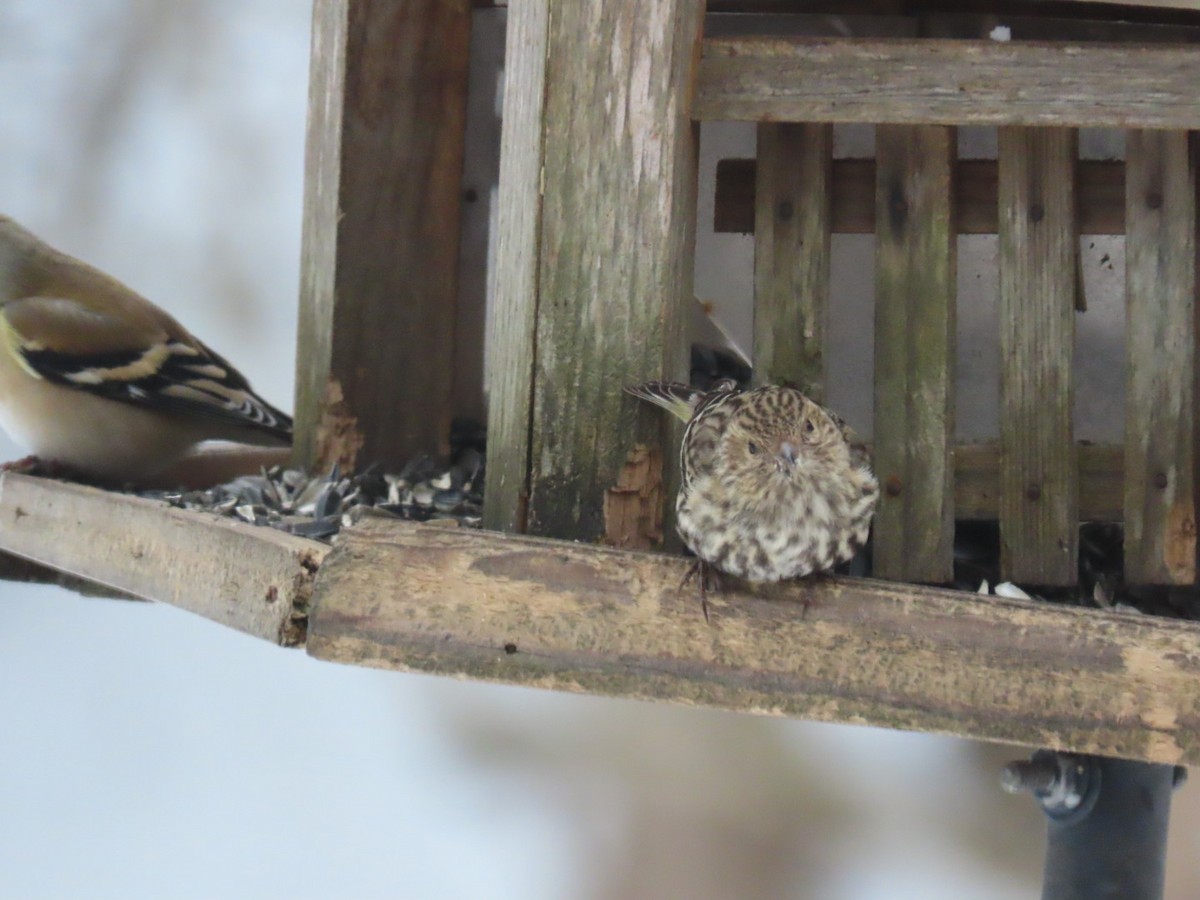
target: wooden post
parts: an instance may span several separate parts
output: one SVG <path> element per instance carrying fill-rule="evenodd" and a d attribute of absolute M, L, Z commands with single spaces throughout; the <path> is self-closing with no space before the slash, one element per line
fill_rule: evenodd
<path fill-rule="evenodd" d="M 527 338 L 528 306 L 507 344 L 493 343 L 492 367 L 527 366 L 533 348 L 533 381 L 527 461 L 523 445 L 492 447 L 492 455 L 513 454 L 499 465 L 507 481 L 499 500 L 489 495 L 489 523 L 513 522 L 522 471 L 529 471 L 528 529 L 535 533 L 645 547 L 660 542 L 663 458 L 664 415 L 622 394 L 623 385 L 654 377 L 683 377 L 687 371 L 686 304 L 691 303 L 698 129 L 689 116 L 688 98 L 703 9 L 700 0 L 656 0 L 636 7 L 613 4 L 555 4 L 546 29 L 540 175 L 540 222 L 514 235 L 499 275 L 498 293 L 537 309 L 534 344 Z M 519 415 L 531 386 L 514 377 L 490 383 L 508 435 L 520 431 Z M 550 0 L 527 0 L 522 21 L 546 19 Z M 521 90 L 532 110 L 538 78 L 530 77 L 509 87 Z M 536 260 L 536 281 L 511 262 L 523 253 Z M 537 296 L 513 299 L 521 284 L 533 287 Z M 536 154 L 535 139 L 526 135 L 520 152 Z M 505 188 L 529 192 L 529 183 Z"/>
<path fill-rule="evenodd" d="M 1195 332 L 1194 309 L 1196 286 L 1196 174 L 1186 131 L 1131 131 L 1127 133 L 1126 343 L 1127 349 L 1125 524 L 1125 578 L 1129 583 L 1192 584 L 1196 576 L 1196 521 L 1194 503 L 1194 401 Z"/>
<path fill-rule="evenodd" d="M 348 469 L 373 462 L 396 466 L 420 451 L 435 450 L 447 441 L 453 375 L 453 344 L 470 15 L 470 0 L 315 0 L 303 232 L 296 414 L 296 457 L 301 466 L 324 467 L 336 461 Z"/>
<path fill-rule="evenodd" d="M 757 127 L 757 176 L 755 213 L 754 372 L 758 384 L 791 384 L 817 400 L 823 398 L 825 379 L 824 347 L 827 328 L 830 264 L 830 218 L 832 126 L 825 124 L 763 124 Z"/>
<path fill-rule="evenodd" d="M 951 580 L 954 524 L 953 499 L 953 364 L 955 333 L 956 235 L 952 212 L 953 182 L 956 136 L 954 129 L 941 126 L 879 126 L 876 131 L 877 156 L 876 219 L 877 223 L 875 359 L 875 468 L 881 483 L 881 498 L 874 525 L 873 575 L 894 580 L 944 582 Z"/>
<path fill-rule="evenodd" d="M 1071 362 L 1073 355 L 1077 252 L 1074 180 L 1077 135 L 1073 130 L 1002 128 L 999 133 L 999 205 L 1002 439 L 1000 517 L 1002 574 L 1015 582 L 1036 585 L 1073 584 L 1077 577 L 1078 513 L 1077 455 L 1073 439 Z"/>
<path fill-rule="evenodd" d="M 528 505 L 533 371 L 538 295 L 547 34 L 549 18 L 549 2 L 527 0 L 508 9 L 506 41 L 494 285 L 492 318 L 494 323 L 489 364 L 487 479 L 483 525 L 494 530 L 524 532 Z"/>

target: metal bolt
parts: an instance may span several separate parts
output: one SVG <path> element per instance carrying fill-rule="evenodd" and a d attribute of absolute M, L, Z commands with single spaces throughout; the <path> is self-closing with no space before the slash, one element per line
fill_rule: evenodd
<path fill-rule="evenodd" d="M 1151 209 L 1157 209 L 1161 207 L 1163 202 L 1163 197 L 1161 193 L 1155 192 L 1149 192 L 1146 197 L 1146 204 Z"/>
<path fill-rule="evenodd" d="M 1163 472 L 1159 472 L 1154 475 L 1153 482 L 1156 488 L 1163 490 L 1167 488 L 1168 484 L 1168 476 Z"/>
<path fill-rule="evenodd" d="M 1039 204 L 1035 204 L 1030 207 L 1029 212 L 1030 218 L 1034 223 L 1042 221 L 1045 215 L 1045 211 L 1043 206 Z"/>
<path fill-rule="evenodd" d="M 1026 489 L 1026 496 L 1031 501 L 1038 501 L 1041 496 L 1041 489 L 1039 484 L 1030 484 Z"/>
<path fill-rule="evenodd" d="M 1093 797 L 1098 775 L 1094 762 L 1086 757 L 1044 750 L 1036 752 L 1029 761 L 1016 761 L 1007 765 L 1001 772 L 1001 786 L 1009 793 L 1028 791 L 1034 795 L 1048 815 L 1061 818 L 1080 809 L 1090 792 Z"/>
<path fill-rule="evenodd" d="M 788 221 L 794 216 L 794 206 L 792 202 L 788 200 L 784 200 L 779 203 L 777 209 L 777 216 L 782 221 Z"/>
<path fill-rule="evenodd" d="M 1027 791 L 1035 793 L 1049 793 L 1056 785 L 1060 776 L 1059 766 L 1051 760 L 1018 760 L 1007 764 L 1002 770 L 1000 776 L 1001 787 L 1008 793 L 1015 794 Z"/>
<path fill-rule="evenodd" d="M 891 497 L 898 497 L 902 492 L 902 482 L 898 475 L 893 474 L 886 479 L 885 488 L 886 494 Z"/>

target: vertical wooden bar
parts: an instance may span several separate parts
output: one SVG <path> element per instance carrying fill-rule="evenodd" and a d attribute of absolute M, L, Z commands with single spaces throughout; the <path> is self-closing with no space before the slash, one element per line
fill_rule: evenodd
<path fill-rule="evenodd" d="M 953 175 L 956 151 L 956 130 L 942 126 L 878 126 L 876 130 L 877 207 L 874 436 L 876 473 L 880 476 L 882 494 L 874 525 L 873 575 L 893 580 L 944 582 L 952 579 L 953 527 L 953 370 L 955 330 L 956 230 L 953 218 Z"/>
<path fill-rule="evenodd" d="M 1195 340 L 1194 308 L 1196 287 L 1196 176 L 1187 131 L 1129 131 L 1126 137 L 1126 321 L 1127 371 L 1124 518 L 1125 536 L 1125 578 L 1129 583 L 1190 584 L 1196 579 L 1196 530 L 1193 475 L 1194 451 L 1193 443 Z"/>
<path fill-rule="evenodd" d="M 662 452 L 664 415 L 622 394 L 621 386 L 650 377 L 684 377 L 687 365 L 686 312 L 692 296 L 698 126 L 689 117 L 691 73 L 698 52 L 703 6 L 702 0 L 655 0 L 637 5 L 589 3 L 554 4 L 547 42 L 543 185 L 532 428 L 529 528 L 532 533 L 645 547 L 660 542 L 663 458 L 675 465 L 674 454 Z"/>
<path fill-rule="evenodd" d="M 827 325 L 830 267 L 830 219 L 832 126 L 827 124 L 760 123 L 757 130 L 754 285 L 754 367 L 757 384 L 791 384 L 819 401 L 824 392 L 825 377 L 824 350 Z"/>
<path fill-rule="evenodd" d="M 296 459 L 302 466 L 323 467 L 335 461 L 348 468 L 376 462 L 391 466 L 446 442 L 450 417 L 462 161 L 470 22 L 470 0 L 315 0 L 302 247 L 296 414 Z"/>
<path fill-rule="evenodd" d="M 529 492 L 530 442 L 534 348 L 538 300 L 538 275 L 541 220 L 541 182 L 543 155 L 545 81 L 549 0 L 524 0 L 508 9 L 504 80 L 495 267 L 492 320 L 494 324 L 489 360 L 487 479 L 483 523 L 487 529 L 524 532 Z"/>
<path fill-rule="evenodd" d="M 1001 566 L 1004 577 L 1027 585 L 1061 585 L 1074 583 L 1077 576 L 1078 512 L 1077 462 L 1072 423 L 1072 368 L 1078 240 L 1075 228 L 1074 170 L 1076 157 L 1076 132 L 1067 129 L 1006 127 L 999 130 L 998 166 L 1000 277 L 1001 414 L 1002 448 L 999 514 L 1001 534 Z"/>

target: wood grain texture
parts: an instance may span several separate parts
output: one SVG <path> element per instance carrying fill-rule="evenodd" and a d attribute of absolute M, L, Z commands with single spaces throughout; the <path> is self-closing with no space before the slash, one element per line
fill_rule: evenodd
<path fill-rule="evenodd" d="M 1080 234 L 1125 234 L 1125 165 L 1119 161 L 1079 161 L 1077 187 Z M 835 233 L 874 233 L 876 229 L 875 200 L 876 169 L 874 159 L 837 159 L 832 164 L 831 230 Z M 993 160 L 958 160 L 955 165 L 955 225 L 959 234 L 998 234 L 998 166 Z M 713 226 L 715 231 L 726 233 L 754 233 L 755 222 L 757 165 L 753 159 L 726 159 L 718 162 Z"/>
<path fill-rule="evenodd" d="M 703 10 L 699 0 L 656 0 L 648 4 L 556 4 L 548 31 L 543 184 L 533 408 L 529 532 L 584 540 L 611 539 L 603 516 L 606 492 L 615 486 L 636 445 L 663 447 L 667 416 L 623 394 L 621 386 L 652 378 L 685 379 L 688 364 L 685 326 L 692 297 L 698 127 L 688 117 L 687 103 Z M 665 446 L 662 459 L 677 459 L 673 447 Z"/>
<path fill-rule="evenodd" d="M 814 578 L 750 592 L 731 583 L 712 603 L 712 623 L 706 623 L 693 590 L 678 587 L 688 562 L 681 558 L 496 534 L 369 520 L 349 531 L 318 573 L 308 646 L 311 656 L 346 663 L 751 712 L 933 732 L 1178 764 L 1200 762 L 1200 624 L 846 578 Z"/>
<path fill-rule="evenodd" d="M 1127 133 L 1126 342 L 1127 347 L 1125 521 L 1125 578 L 1129 583 L 1192 584 L 1196 577 L 1196 548 L 1194 412 L 1196 261 L 1196 175 L 1187 132 L 1131 131 Z"/>
<path fill-rule="evenodd" d="M 314 17 L 301 266 L 301 305 L 297 375 L 297 459 L 303 466 L 322 468 L 336 461 L 348 469 L 374 462 L 392 466 L 445 445 L 450 421 L 463 144 L 470 21 L 469 0 L 316 0 Z"/>
<path fill-rule="evenodd" d="M 827 325 L 830 278 L 830 221 L 832 126 L 818 124 L 759 124 L 757 128 L 758 181 L 756 191 L 754 262 L 754 371 L 757 384 L 789 384 L 819 401 L 824 394 L 825 374 L 824 350 Z"/>
<path fill-rule="evenodd" d="M 1074 167 L 1076 156 L 1076 133 L 1070 130 L 1005 128 L 999 131 L 1001 419 L 1002 444 L 1000 518 L 1003 575 L 1017 583 L 1038 585 L 1073 584 L 1077 578 L 1078 512 L 1077 464 L 1072 422 L 1072 367 L 1078 243 L 1075 227 Z"/>
<path fill-rule="evenodd" d="M 549 0 L 526 0 L 509 10 L 507 22 L 493 302 L 489 360 L 487 483 L 483 519 L 486 529 L 524 532 L 529 492 L 533 369 L 538 300 L 545 85 Z"/>
<path fill-rule="evenodd" d="M 739 38 L 705 40 L 692 113 L 699 120 L 863 122 L 896 124 L 1027 125 L 1200 128 L 1200 103 L 1195 88 L 1200 49 L 1193 45 L 1076 44 L 910 39 Z"/>
<path fill-rule="evenodd" d="M 1084 522 L 1119 522 L 1123 519 L 1124 448 L 1120 446 L 1080 443 L 1076 445 L 1079 486 L 1079 521 Z M 993 520 L 999 517 L 1001 486 L 1001 449 L 996 443 L 959 445 L 954 449 L 955 472 L 955 515 L 957 519 Z"/>
<path fill-rule="evenodd" d="M 108 599 L 118 599 L 142 602 L 141 598 L 96 582 L 75 576 L 5 552 L 0 552 L 0 581 L 8 582 L 51 585 L 63 588 L 81 596 Z"/>
<path fill-rule="evenodd" d="M 904 581 L 938 582 L 951 581 L 954 520 L 952 455 L 956 264 L 956 241 L 952 205 L 956 132 L 944 126 L 879 126 L 876 130 L 877 178 L 876 197 L 878 229 L 876 243 L 874 464 L 882 489 L 873 527 L 872 572 L 878 577 Z"/>
<path fill-rule="evenodd" d="M 0 476 L 0 550 L 143 599 L 168 603 L 256 637 L 289 646 L 303 642 L 314 573 L 329 550 L 327 545 L 210 514 L 175 509 L 164 503 L 62 482 L 6 473 Z"/>

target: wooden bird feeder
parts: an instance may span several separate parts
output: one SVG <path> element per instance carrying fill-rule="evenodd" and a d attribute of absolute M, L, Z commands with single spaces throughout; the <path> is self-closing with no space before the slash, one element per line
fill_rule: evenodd
<path fill-rule="evenodd" d="M 1200 14 L 1190 2 L 967 4 L 864 2 L 710 1 L 707 12 L 788 13 L 803 27 L 809 14 L 836 12 L 856 37 L 705 37 L 706 7 L 698 0 L 649 0 L 636 4 L 514 0 L 509 4 L 489 372 L 486 531 L 473 532 L 367 518 L 329 546 L 141 499 L 9 474 L 0 479 L 0 548 L 54 571 L 9 559 L 10 577 L 70 579 L 184 607 L 240 630 L 340 662 L 972 737 L 1163 763 L 1200 765 L 1200 623 L 975 595 L 936 587 L 950 581 L 956 521 L 998 520 L 1004 577 L 1033 586 L 1075 582 L 1080 521 L 1123 522 L 1126 579 L 1138 585 L 1196 585 L 1197 142 L 1200 119 Z M 315 0 L 302 260 L 296 461 L 311 466 L 395 465 L 444 441 L 451 415 L 483 410 L 483 296 L 461 296 L 457 279 L 471 2 Z M 669 533 L 678 431 L 622 394 L 621 385 L 655 377 L 686 378 L 701 122 L 757 122 L 757 158 L 718 166 L 716 227 L 754 233 L 755 371 L 820 392 L 824 379 L 832 233 L 875 233 L 874 455 L 884 492 L 874 527 L 874 580 L 832 577 L 723 594 L 708 625 L 680 581 L 687 561 L 660 551 Z M 1079 234 L 1126 236 L 1126 438 L 1122 445 L 1080 445 L 1071 418 Z M 957 235 L 998 233 L 1002 412 L 999 442 L 956 446 L 953 428 Z M 1076 132 L 1090 126 L 1125 130 L 1125 162 L 1078 162 Z M 955 125 L 998 126 L 997 161 L 958 161 Z M 834 123 L 875 125 L 874 159 L 833 159 Z M 998 21 L 1013 29 L 1010 42 L 987 39 Z"/>

